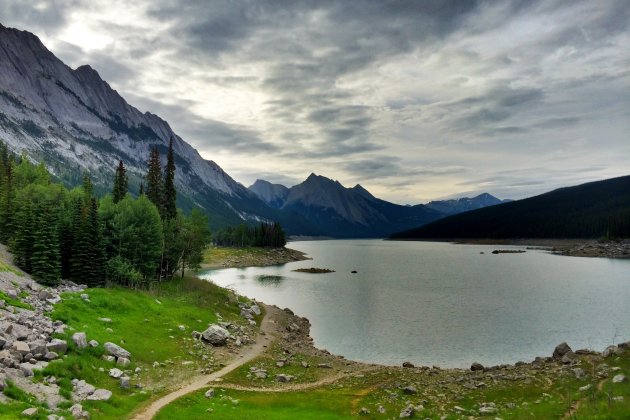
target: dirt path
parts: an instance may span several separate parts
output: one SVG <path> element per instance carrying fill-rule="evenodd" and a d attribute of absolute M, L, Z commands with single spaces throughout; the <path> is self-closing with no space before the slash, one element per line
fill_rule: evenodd
<path fill-rule="evenodd" d="M 362 369 L 347 373 L 345 372 L 341 372 L 335 375 L 328 376 L 317 381 L 308 383 L 292 384 L 278 388 L 272 388 L 268 387 L 264 388 L 256 387 L 248 387 L 240 385 L 224 383 L 216 386 L 225 389 L 231 389 L 241 391 L 269 393 L 293 392 L 307 390 L 316 388 L 336 382 L 344 378 L 366 373 L 375 370 L 379 369 L 379 367 L 370 366 Z"/>
<path fill-rule="evenodd" d="M 587 396 L 584 397 L 576 401 L 570 408 L 562 417 L 563 420 L 568 419 L 572 419 L 575 415 L 581 406 L 584 401 L 589 397 Z M 596 390 L 601 392 L 605 383 L 607 382 L 607 379 L 602 379 L 597 385 Z"/>
<path fill-rule="evenodd" d="M 132 417 L 133 420 L 148 420 L 153 418 L 159 410 L 180 397 L 208 386 L 208 383 L 214 381 L 255 358 L 264 352 L 265 348 L 272 343 L 275 338 L 274 334 L 276 328 L 273 320 L 273 311 L 278 309 L 267 306 L 265 316 L 261 323 L 260 330 L 264 334 L 259 334 L 254 345 L 245 349 L 231 362 L 220 370 L 211 374 L 202 376 L 182 387 L 154 401 L 147 407 Z"/>

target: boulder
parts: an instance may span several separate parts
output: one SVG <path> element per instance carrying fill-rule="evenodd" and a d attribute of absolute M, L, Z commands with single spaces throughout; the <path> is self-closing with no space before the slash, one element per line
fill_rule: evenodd
<path fill-rule="evenodd" d="M 402 410 L 399 415 L 399 418 L 412 418 L 415 413 L 415 407 L 411 404 L 408 405 Z"/>
<path fill-rule="evenodd" d="M 39 355 L 43 356 L 47 351 L 46 346 L 46 342 L 43 340 L 36 340 L 28 343 L 29 348 L 31 353 L 34 355 Z"/>
<path fill-rule="evenodd" d="M 613 383 L 623 383 L 627 381 L 627 378 L 622 374 L 617 374 L 619 375 L 615 375 L 612 380 Z"/>
<path fill-rule="evenodd" d="M 253 314 L 257 316 L 261 315 L 261 310 L 259 306 L 255 304 L 253 304 L 250 308 L 250 310 Z"/>
<path fill-rule="evenodd" d="M 123 376 L 119 378 L 120 383 L 120 387 L 126 389 L 130 388 L 130 378 L 127 376 Z"/>
<path fill-rule="evenodd" d="M 204 394 L 205 397 L 208 398 L 213 398 L 215 395 L 215 391 L 212 387 L 211 389 L 208 389 Z"/>
<path fill-rule="evenodd" d="M 26 376 L 33 376 L 33 372 L 37 370 L 41 370 L 46 368 L 48 366 L 48 362 L 39 362 L 36 360 L 32 359 L 31 361 L 20 364 L 20 370 L 25 373 L 23 374 Z"/>
<path fill-rule="evenodd" d="M 250 310 L 246 308 L 242 308 L 240 314 L 240 316 L 245 318 L 248 319 L 253 319 L 253 315 L 251 311 Z"/>
<path fill-rule="evenodd" d="M 23 356 L 30 352 L 30 349 L 28 344 L 22 341 L 16 341 L 12 344 L 11 348 L 16 351 L 23 355 Z"/>
<path fill-rule="evenodd" d="M 117 368 L 113 368 L 109 370 L 109 376 L 113 378 L 119 378 L 123 375 L 123 371 Z"/>
<path fill-rule="evenodd" d="M 87 347 L 88 346 L 86 334 L 85 332 L 78 332 L 73 334 L 72 339 L 77 348 L 82 349 Z"/>
<path fill-rule="evenodd" d="M 88 343 L 90 347 L 95 348 L 99 346 L 99 345 L 98 341 L 94 340 L 90 340 Z"/>
<path fill-rule="evenodd" d="M 602 353 L 602 357 L 607 358 L 613 355 L 621 355 L 623 352 L 623 350 L 619 348 L 620 347 L 613 345 L 609 345 Z"/>
<path fill-rule="evenodd" d="M 76 395 L 78 400 L 82 400 L 93 394 L 96 390 L 94 386 L 88 383 L 84 380 L 75 380 L 74 385 L 74 392 Z"/>
<path fill-rule="evenodd" d="M 125 367 L 129 365 L 130 364 L 130 360 L 127 358 L 123 357 L 119 357 L 116 362 L 117 367 L 118 366 Z"/>
<path fill-rule="evenodd" d="M 46 345 L 46 349 L 50 352 L 54 352 L 58 354 L 65 354 L 67 350 L 67 343 L 65 340 L 57 339 L 56 338 L 52 340 L 47 344 Z"/>
<path fill-rule="evenodd" d="M 70 413 L 74 419 L 89 419 L 90 417 L 88 412 L 84 410 L 83 409 L 82 405 L 77 403 L 70 407 Z"/>
<path fill-rule="evenodd" d="M 561 361 L 564 364 L 572 364 L 578 361 L 579 357 L 572 351 L 568 352 L 562 356 Z"/>
<path fill-rule="evenodd" d="M 25 409 L 21 412 L 21 416 L 26 417 L 33 417 L 37 416 L 38 412 L 38 409 L 33 407 Z"/>
<path fill-rule="evenodd" d="M 43 301 L 45 301 L 49 299 L 52 299 L 54 296 L 49 289 L 41 289 L 38 294 L 38 298 Z"/>
<path fill-rule="evenodd" d="M 415 366 L 414 364 L 408 361 L 406 361 L 402 363 L 402 367 L 405 368 L 414 368 Z"/>
<path fill-rule="evenodd" d="M 105 342 L 104 346 L 106 353 L 115 357 L 123 357 L 129 359 L 131 359 L 131 353 L 126 350 L 123 348 L 115 344 L 110 342 Z"/>
<path fill-rule="evenodd" d="M 48 361 L 55 360 L 59 357 L 57 353 L 53 352 L 48 352 L 44 354 L 44 359 Z"/>
<path fill-rule="evenodd" d="M 565 342 L 564 342 L 560 344 L 559 344 L 554 350 L 552 357 L 557 360 L 561 360 L 563 356 L 569 352 L 573 352 L 569 345 Z"/>
<path fill-rule="evenodd" d="M 93 394 L 89 395 L 86 399 L 88 400 L 101 401 L 107 401 L 111 398 L 112 394 L 112 392 L 108 390 L 104 389 L 96 389 Z"/>
<path fill-rule="evenodd" d="M 417 389 L 413 386 L 408 386 L 404 388 L 403 389 L 403 394 L 408 395 L 412 395 L 417 394 Z"/>
<path fill-rule="evenodd" d="M 482 415 L 486 415 L 495 414 L 497 411 L 496 404 L 494 403 L 482 403 L 479 409 L 479 413 Z"/>
<path fill-rule="evenodd" d="M 202 334 L 202 339 L 208 342 L 214 346 L 222 346 L 226 344 L 230 334 L 226 329 L 220 326 L 215 324 L 211 324 Z"/>
<path fill-rule="evenodd" d="M 295 377 L 291 375 L 283 374 L 279 374 L 277 375 L 276 376 L 276 381 L 282 383 L 284 383 L 291 382 Z"/>
<path fill-rule="evenodd" d="M 484 371 L 485 369 L 483 365 L 479 363 L 475 362 L 471 364 L 470 370 L 473 371 Z"/>

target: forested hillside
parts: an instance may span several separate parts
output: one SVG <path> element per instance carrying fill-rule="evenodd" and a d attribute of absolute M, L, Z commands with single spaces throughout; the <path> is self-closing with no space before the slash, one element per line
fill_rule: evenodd
<path fill-rule="evenodd" d="M 607 180 L 594 182 L 572 187 L 563 188 L 534 197 L 455 215 L 418 228 L 393 234 L 392 239 L 464 238 L 630 238 L 630 175 Z"/>
<path fill-rule="evenodd" d="M 112 193 L 97 201 L 90 177 L 85 173 L 82 186 L 69 190 L 61 184 L 54 182 L 43 163 L 35 165 L 26 156 L 16 157 L 9 153 L 6 145 L 0 143 L 0 241 L 7 244 L 14 255 L 16 264 L 43 284 L 56 285 L 64 278 L 93 287 L 111 283 L 134 287 L 173 276 L 177 270 L 198 266 L 204 249 L 209 241 L 208 218 L 198 209 L 193 209 L 189 216 L 176 209 L 176 192 L 174 184 L 175 165 L 171 142 L 168 153 L 166 167 L 162 171 L 158 148 L 153 148 L 146 178 L 146 192 L 135 198 L 127 193 L 128 181 L 124 165 L 121 161 L 112 184 Z"/>

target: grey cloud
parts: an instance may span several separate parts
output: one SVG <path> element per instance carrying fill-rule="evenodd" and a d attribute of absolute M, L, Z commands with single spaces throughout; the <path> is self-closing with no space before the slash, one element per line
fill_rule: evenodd
<path fill-rule="evenodd" d="M 68 11 L 73 9 L 80 2 L 77 0 L 51 0 L 44 3 L 19 0 L 3 0 L 0 6 L 0 15 L 5 25 L 10 25 L 22 29 L 26 29 L 32 32 L 52 34 L 62 28 L 67 21 Z"/>
<path fill-rule="evenodd" d="M 233 124 L 228 124 L 214 120 L 197 116 L 191 113 L 187 107 L 180 105 L 169 105 L 133 95 L 128 95 L 131 102 L 141 109 L 150 109 L 152 113 L 169 116 L 169 121 L 174 131 L 200 151 L 210 153 L 227 151 L 255 155 L 279 151 L 277 146 L 261 139 L 258 133 L 251 129 Z M 182 105 L 187 103 L 181 100 Z"/>
<path fill-rule="evenodd" d="M 423 177 L 442 176 L 452 174 L 459 174 L 467 171 L 466 167 L 447 165 L 441 166 L 429 163 L 420 163 L 406 162 L 397 157 L 391 156 L 382 156 L 382 157 L 354 160 L 343 164 L 344 169 L 359 178 L 397 178 L 407 180 L 411 177 Z M 390 183 L 387 185 L 394 185 L 395 184 Z"/>

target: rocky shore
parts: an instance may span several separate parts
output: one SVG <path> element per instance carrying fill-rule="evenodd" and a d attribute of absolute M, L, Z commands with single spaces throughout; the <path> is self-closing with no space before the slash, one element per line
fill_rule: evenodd
<path fill-rule="evenodd" d="M 256 266 L 260 267 L 284 264 L 297 261 L 310 260 L 303 252 L 284 247 L 282 248 L 249 248 L 245 249 L 231 248 L 214 248 L 207 254 L 201 267 L 203 269 L 236 268 L 252 267 Z"/>
<path fill-rule="evenodd" d="M 555 247 L 553 251 L 561 255 L 581 257 L 594 257 L 617 258 L 630 258 L 630 240 L 612 241 L 593 241 L 585 241 L 574 244 Z"/>

